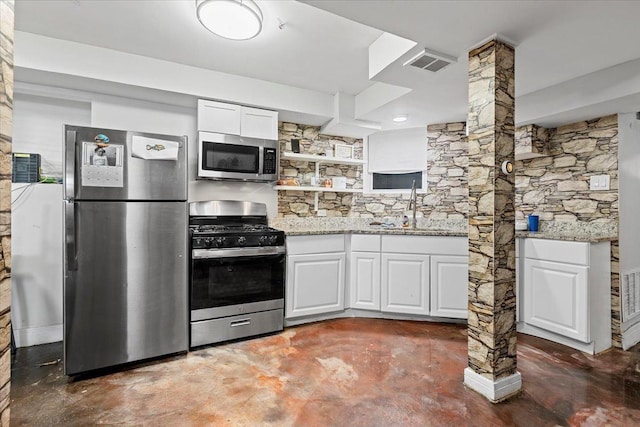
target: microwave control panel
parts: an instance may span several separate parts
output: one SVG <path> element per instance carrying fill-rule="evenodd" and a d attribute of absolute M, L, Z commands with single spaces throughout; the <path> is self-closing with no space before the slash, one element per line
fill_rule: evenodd
<path fill-rule="evenodd" d="M 265 148 L 264 151 L 263 174 L 276 174 L 277 162 L 277 154 L 276 149 L 270 148 Z"/>

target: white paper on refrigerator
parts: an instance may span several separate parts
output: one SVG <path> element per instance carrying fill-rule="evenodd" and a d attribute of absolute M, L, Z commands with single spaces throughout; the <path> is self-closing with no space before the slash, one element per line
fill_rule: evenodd
<path fill-rule="evenodd" d="M 164 140 L 160 139 L 134 135 L 132 138 L 132 156 L 135 157 L 147 160 L 164 160 L 177 161 L 178 157 L 179 143 L 175 141 Z"/>

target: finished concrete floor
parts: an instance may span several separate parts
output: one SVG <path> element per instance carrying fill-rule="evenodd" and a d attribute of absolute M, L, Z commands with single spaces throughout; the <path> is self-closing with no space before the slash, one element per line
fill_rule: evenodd
<path fill-rule="evenodd" d="M 466 327 L 461 325 L 372 319 L 340 319 L 290 328 L 279 334 L 240 342 L 218 345 L 97 377 L 72 381 L 62 373 L 61 343 L 18 349 L 12 364 L 11 421 L 12 426 L 85 426 L 98 424 L 132 426 L 549 426 L 561 425 L 582 426 L 640 426 L 640 352 L 612 350 L 597 356 L 591 356 L 558 344 L 525 335 L 518 335 L 518 369 L 523 379 L 523 391 L 519 396 L 499 404 L 493 404 L 463 385 L 463 371 L 467 365 Z"/>

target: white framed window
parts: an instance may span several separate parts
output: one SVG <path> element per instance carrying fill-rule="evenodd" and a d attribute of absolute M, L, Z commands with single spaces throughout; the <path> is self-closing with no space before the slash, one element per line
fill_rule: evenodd
<path fill-rule="evenodd" d="M 364 158 L 368 160 L 364 167 L 363 185 L 365 193 L 410 193 L 414 179 L 419 193 L 425 193 L 427 188 L 427 136 L 426 127 L 414 128 L 379 132 L 367 137 L 364 143 Z"/>

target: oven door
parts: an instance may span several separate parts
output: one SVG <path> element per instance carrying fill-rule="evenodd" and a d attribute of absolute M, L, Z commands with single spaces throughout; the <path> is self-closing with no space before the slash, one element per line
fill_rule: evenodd
<path fill-rule="evenodd" d="M 191 321 L 195 321 L 236 315 L 245 313 L 284 308 L 285 262 L 285 246 L 272 247 L 241 248 L 227 249 L 197 249 L 192 251 L 191 280 Z"/>

